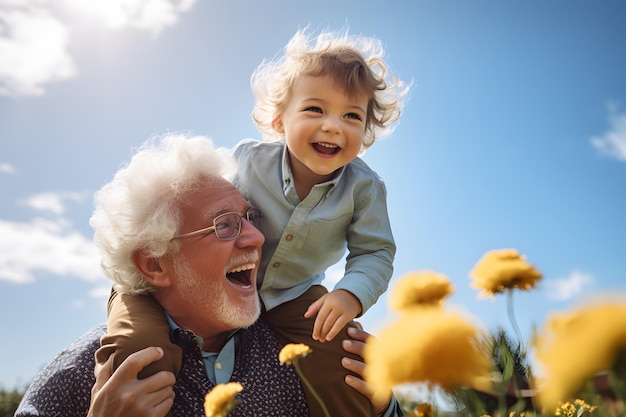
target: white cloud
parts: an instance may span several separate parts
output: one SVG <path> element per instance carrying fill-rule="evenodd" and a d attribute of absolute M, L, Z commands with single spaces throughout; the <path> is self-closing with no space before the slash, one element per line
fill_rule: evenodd
<path fill-rule="evenodd" d="M 39 211 L 50 212 L 58 216 L 64 214 L 65 208 L 63 202 L 64 200 L 83 201 L 85 198 L 85 194 L 77 192 L 63 192 L 59 193 L 49 192 L 37 194 L 21 201 L 22 204 Z"/>
<path fill-rule="evenodd" d="M 55 221 L 39 218 L 35 218 L 29 222 L 21 223 L 0 220 L 0 280 L 8 281 L 16 283 L 27 283 L 35 281 L 37 273 L 44 273 L 64 277 L 73 277 L 83 280 L 93 282 L 105 280 L 99 266 L 100 258 L 94 243 L 76 231 L 69 228 L 66 220 L 62 219 Z"/>
<path fill-rule="evenodd" d="M 148 31 L 155 35 L 159 33 L 165 28 L 178 22 L 180 14 L 192 8 L 196 0 L 70 0 L 64 0 L 68 7 L 88 17 L 94 17 L 107 27 L 115 29 L 132 28 Z"/>
<path fill-rule="evenodd" d="M 62 20 L 58 13 L 59 5 L 82 20 L 88 18 L 108 29 L 120 29 L 131 28 L 147 31 L 155 35 L 159 34 L 163 29 L 178 22 L 180 14 L 191 9 L 197 0 L 57 0 L 54 9 L 50 0 L 0 0 L 0 95 L 12 96 L 21 95 L 40 95 L 45 92 L 44 85 L 75 77 L 79 73 L 75 62 L 68 49 L 74 35 L 70 23 Z"/>
<path fill-rule="evenodd" d="M 548 288 L 548 297 L 557 301 L 564 301 L 572 299 L 583 291 L 584 287 L 593 283 L 593 277 L 589 274 L 574 270 L 570 274 L 568 277 L 555 279 L 545 283 Z"/>
<path fill-rule="evenodd" d="M 77 72 L 74 62 L 67 50 L 68 38 L 68 29 L 46 9 L 37 6 L 19 7 L 6 7 L 6 3 L 0 3 L 0 95 L 38 95 L 44 92 L 43 85 L 75 76 Z"/>
<path fill-rule="evenodd" d="M 602 152 L 621 161 L 626 161 L 626 113 L 619 114 L 615 105 L 609 105 L 609 120 L 611 125 L 610 129 L 601 136 L 592 137 L 591 141 L 592 145 Z"/>
<path fill-rule="evenodd" d="M 15 170 L 14 166 L 8 163 L 4 163 L 0 162 L 0 173 L 4 173 L 11 174 L 15 172 Z"/>

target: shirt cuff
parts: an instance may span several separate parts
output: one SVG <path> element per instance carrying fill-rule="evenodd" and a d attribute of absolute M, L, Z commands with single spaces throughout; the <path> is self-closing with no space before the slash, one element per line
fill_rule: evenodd
<path fill-rule="evenodd" d="M 399 403 L 396 399 L 395 397 L 392 397 L 390 404 L 385 412 L 381 417 L 400 417 L 404 416 L 402 409 Z"/>

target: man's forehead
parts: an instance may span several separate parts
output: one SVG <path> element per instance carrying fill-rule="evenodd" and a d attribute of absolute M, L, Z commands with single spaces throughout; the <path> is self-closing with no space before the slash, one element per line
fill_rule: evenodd
<path fill-rule="evenodd" d="M 229 182 L 223 179 L 214 179 L 210 180 L 203 180 L 199 182 L 197 186 L 186 195 L 184 199 L 186 203 L 182 204 L 201 210 L 206 213 L 213 213 L 217 215 L 223 212 L 245 210 L 249 204 L 238 190 Z"/>
<path fill-rule="evenodd" d="M 251 206 L 247 201 L 242 198 L 240 204 L 232 205 L 228 205 L 207 210 L 204 216 L 205 221 L 210 222 L 216 217 L 222 214 L 226 213 L 235 212 L 241 215 L 245 214 L 245 213 Z"/>

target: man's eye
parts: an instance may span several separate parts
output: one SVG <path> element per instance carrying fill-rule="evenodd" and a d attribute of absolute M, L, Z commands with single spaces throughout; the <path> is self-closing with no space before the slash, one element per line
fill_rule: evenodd
<path fill-rule="evenodd" d="M 233 221 L 228 219 L 226 219 L 218 222 L 215 227 L 218 232 L 218 233 L 223 232 L 225 232 L 229 230 L 233 227 Z"/>
<path fill-rule="evenodd" d="M 254 221 L 258 220 L 262 218 L 262 214 L 260 210 L 258 209 L 251 209 L 247 211 L 247 217 L 249 221 Z"/>

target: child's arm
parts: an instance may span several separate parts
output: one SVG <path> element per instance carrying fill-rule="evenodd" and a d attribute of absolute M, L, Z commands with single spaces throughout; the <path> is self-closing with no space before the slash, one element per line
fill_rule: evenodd
<path fill-rule="evenodd" d="M 365 314 L 386 290 L 393 271 L 393 264 L 396 248 L 387 209 L 386 198 L 386 189 L 384 183 L 379 180 L 370 182 L 368 186 L 359 187 L 354 196 L 355 205 L 352 220 L 347 230 L 346 238 L 348 251 L 344 276 L 334 285 L 334 290 L 343 289 L 354 295 L 359 301 L 362 309 L 359 315 Z"/>
<path fill-rule="evenodd" d="M 313 317 L 317 314 L 312 335 L 313 339 L 317 340 L 321 342 L 330 341 L 340 332 L 343 327 L 361 313 L 362 309 L 360 302 L 353 294 L 345 290 L 340 289 L 329 292 L 310 305 L 304 315 L 305 319 Z"/>

